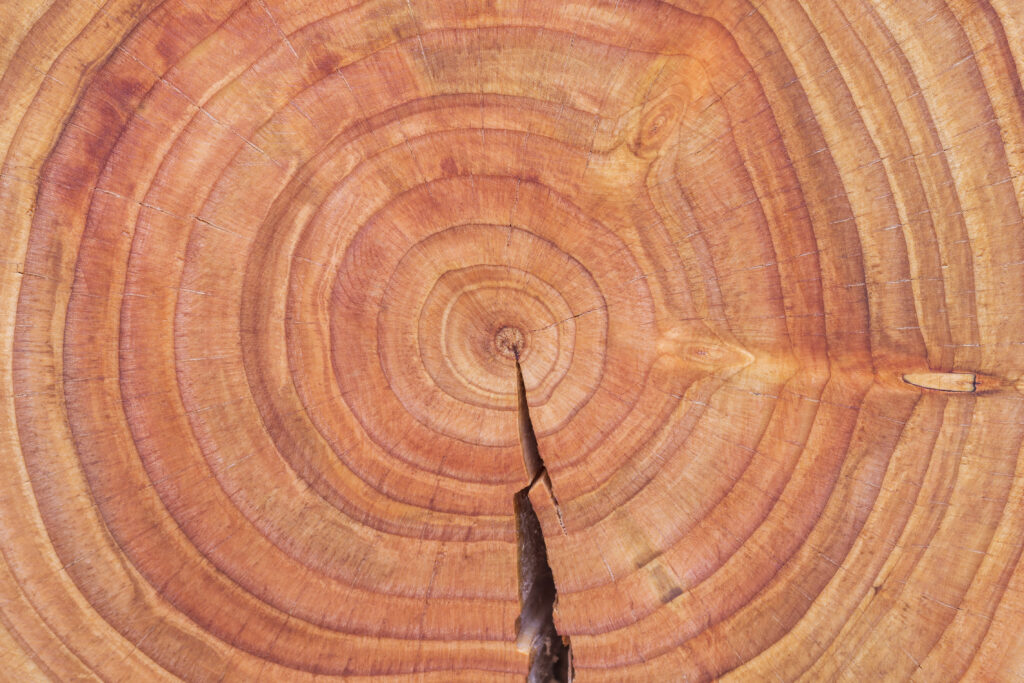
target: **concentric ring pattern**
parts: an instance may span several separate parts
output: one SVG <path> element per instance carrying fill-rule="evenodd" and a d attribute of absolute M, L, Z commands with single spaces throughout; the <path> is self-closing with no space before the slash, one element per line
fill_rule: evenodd
<path fill-rule="evenodd" d="M 560 508 L 536 499 L 557 587 L 556 628 L 571 639 L 577 680 L 1015 679 L 1024 675 L 1024 382 L 1024 86 L 1024 10 L 1017 0 L 556 2 L 30 0 L 0 7 L 1 313 L 0 663 L 12 679 L 190 680 L 410 676 L 424 680 L 523 680 L 528 657 L 514 648 L 519 592 L 512 496 L 527 484 L 517 429 L 515 353 L 519 354 L 533 423 Z M 965 390 L 941 390 L 952 372 L 970 376 Z"/>

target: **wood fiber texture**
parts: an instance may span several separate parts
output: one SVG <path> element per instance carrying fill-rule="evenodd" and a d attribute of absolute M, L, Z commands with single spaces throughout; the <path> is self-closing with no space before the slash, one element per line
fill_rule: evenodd
<path fill-rule="evenodd" d="M 0 677 L 12 680 L 312 680 L 315 676 L 438 681 L 525 680 L 529 656 L 515 646 L 520 594 L 513 496 L 529 484 L 517 419 L 516 354 L 546 479 L 530 490 L 557 590 L 555 628 L 571 642 L 576 681 L 949 680 L 1012 681 L 1024 679 L 1024 86 L 1024 5 L 1018 0 L 698 0 L 591 2 L 477 0 L 0 0 Z"/>

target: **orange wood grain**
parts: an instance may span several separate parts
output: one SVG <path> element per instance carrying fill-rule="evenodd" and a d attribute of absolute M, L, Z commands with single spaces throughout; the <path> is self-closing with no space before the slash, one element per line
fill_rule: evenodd
<path fill-rule="evenodd" d="M 529 656 L 515 645 L 520 592 L 512 496 L 529 484 L 517 421 L 516 354 L 550 491 L 531 492 L 558 593 L 554 625 L 571 640 L 576 680 L 1016 680 L 1024 675 L 1024 84 L 1024 6 L 1017 0 L 772 0 L 589 2 L 370 0 L 108 0 L 104 3 L 28 0 L 0 3 L 0 674 L 11 680 L 310 680 L 317 676 L 444 681 L 524 680 Z"/>

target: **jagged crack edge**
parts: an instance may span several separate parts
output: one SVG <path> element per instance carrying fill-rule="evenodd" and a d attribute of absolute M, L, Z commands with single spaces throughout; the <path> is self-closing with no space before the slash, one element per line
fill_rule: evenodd
<path fill-rule="evenodd" d="M 561 510 L 553 491 L 551 481 L 538 448 L 536 437 L 529 414 L 521 368 L 516 353 L 517 389 L 520 438 L 524 461 L 531 482 L 515 494 L 513 502 L 515 511 L 521 612 L 516 624 L 517 648 L 530 651 L 530 669 L 527 679 L 528 683 L 553 681 L 569 683 L 573 677 L 571 645 L 568 637 L 561 637 L 554 625 L 554 607 L 557 600 L 557 589 L 547 557 L 546 541 L 538 518 L 528 494 L 541 481 L 551 500 L 563 533 L 567 534 Z"/>

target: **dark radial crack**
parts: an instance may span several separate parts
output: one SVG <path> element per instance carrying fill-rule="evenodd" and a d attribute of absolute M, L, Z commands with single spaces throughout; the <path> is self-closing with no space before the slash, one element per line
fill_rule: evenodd
<path fill-rule="evenodd" d="M 551 483 L 539 451 L 536 437 L 528 410 L 524 381 L 516 352 L 518 412 L 518 424 L 524 462 L 530 483 L 514 495 L 514 505 L 516 524 L 521 613 L 516 623 L 518 650 L 530 652 L 528 683 L 569 683 L 573 675 L 569 638 L 561 636 L 557 631 L 554 622 L 554 611 L 557 598 L 557 592 L 548 558 L 543 531 L 530 499 L 530 490 L 539 485 L 548 493 L 562 524 L 561 513 L 553 494 Z"/>
<path fill-rule="evenodd" d="M 537 439 L 534 431 L 531 418 L 529 414 L 524 380 L 518 358 L 518 352 L 516 352 L 517 394 L 518 416 L 518 427 L 524 462 L 530 483 L 527 488 L 533 485 L 546 471 L 543 461 L 540 455 Z"/>

